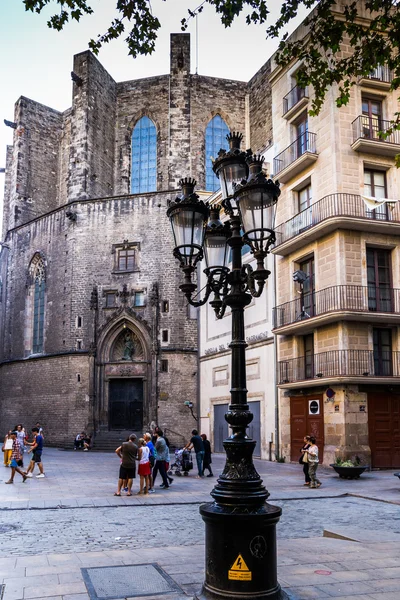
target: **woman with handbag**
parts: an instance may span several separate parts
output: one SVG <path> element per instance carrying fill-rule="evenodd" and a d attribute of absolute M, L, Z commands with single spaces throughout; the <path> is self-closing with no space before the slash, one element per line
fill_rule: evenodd
<path fill-rule="evenodd" d="M 310 436 L 308 435 L 303 438 L 304 444 L 300 451 L 301 455 L 299 459 L 299 463 L 303 465 L 303 472 L 305 477 L 305 481 L 304 485 L 309 487 L 311 479 L 309 475 L 308 454 L 308 450 L 311 445 L 310 440 Z"/>

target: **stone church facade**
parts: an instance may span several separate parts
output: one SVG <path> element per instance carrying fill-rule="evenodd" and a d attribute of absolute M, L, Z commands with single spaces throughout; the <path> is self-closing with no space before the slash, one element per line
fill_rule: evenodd
<path fill-rule="evenodd" d="M 55 445 L 69 441 L 82 429 L 99 434 L 114 430 L 142 431 L 156 421 L 179 446 L 196 424 L 184 401 L 199 402 L 197 319 L 179 290 L 182 275 L 172 254 L 173 242 L 166 214 L 168 201 L 176 197 L 179 178 L 190 175 L 198 181 L 197 189 L 206 190 L 206 130 L 216 117 L 230 130 L 243 131 L 255 150 L 263 148 L 271 136 L 271 114 L 269 106 L 268 64 L 248 83 L 190 74 L 190 38 L 188 34 L 171 35 L 171 69 L 168 75 L 117 83 L 89 51 L 74 56 L 72 107 L 61 113 L 22 96 L 16 103 L 14 121 L 14 145 L 8 148 L 0 272 L 0 407 L 3 430 L 21 421 L 28 426 L 39 419 L 46 431 L 46 442 Z M 142 148 L 144 138 L 155 152 L 146 163 L 133 149 Z M 140 189 L 140 177 L 148 182 Z"/>

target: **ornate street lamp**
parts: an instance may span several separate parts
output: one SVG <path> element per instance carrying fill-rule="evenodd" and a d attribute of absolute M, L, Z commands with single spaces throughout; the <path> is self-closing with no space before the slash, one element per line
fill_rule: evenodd
<path fill-rule="evenodd" d="M 181 180 L 182 196 L 170 203 L 167 214 L 171 221 L 176 245 L 174 252 L 185 275 L 185 281 L 180 287 L 192 306 L 201 306 L 214 294 L 210 303 L 219 319 L 223 317 L 227 306 L 232 310 L 232 373 L 231 402 L 225 417 L 233 433 L 223 443 L 227 457 L 225 467 L 211 494 L 215 502 L 201 505 L 200 512 L 206 524 L 206 575 L 201 594 L 195 598 L 206 600 L 248 600 L 282 600 L 286 597 L 277 580 L 276 533 L 275 529 L 281 514 L 281 508 L 266 504 L 269 494 L 254 466 L 252 457 L 256 442 L 247 436 L 246 431 L 253 418 L 247 403 L 244 310 L 253 297 L 260 297 L 270 272 L 263 265 L 274 240 L 274 217 L 277 200 L 280 193 L 279 184 L 267 179 L 262 170 L 263 158 L 240 150 L 242 134 L 232 133 L 227 136 L 230 147 L 229 151 L 221 150 L 212 168 L 219 177 L 223 199 L 222 206 L 229 219 L 224 225 L 219 219 L 220 208 L 202 203 L 194 192 L 195 181 L 191 179 Z M 192 282 L 192 276 L 203 253 L 206 261 L 205 273 L 207 280 L 204 298 L 195 301 L 196 284 Z M 247 243 L 258 262 L 255 271 L 249 264 L 243 265 L 241 249 Z M 231 254 L 231 264 L 228 268 L 229 250 Z"/>

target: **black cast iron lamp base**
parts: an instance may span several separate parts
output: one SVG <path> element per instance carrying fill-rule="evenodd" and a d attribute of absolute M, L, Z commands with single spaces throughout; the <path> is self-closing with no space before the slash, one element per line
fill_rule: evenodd
<path fill-rule="evenodd" d="M 223 199 L 222 206 L 229 219 L 224 225 L 219 219 L 220 206 L 207 206 L 194 192 L 195 181 L 189 177 L 181 181 L 182 195 L 169 205 L 167 214 L 171 221 L 175 242 L 174 256 L 179 260 L 185 281 L 180 287 L 191 305 L 200 307 L 214 294 L 210 303 L 218 319 L 222 319 L 228 306 L 232 311 L 232 340 L 230 346 L 232 353 L 231 403 L 225 417 L 233 433 L 223 443 L 226 454 L 226 465 L 211 494 L 214 502 L 204 504 L 199 508 L 206 527 L 205 581 L 197 600 L 283 600 L 287 598 L 277 580 L 276 526 L 281 515 L 281 508 L 267 504 L 269 494 L 255 468 L 252 457 L 257 442 L 248 438 L 246 431 L 253 418 L 247 403 L 244 310 L 254 297 L 260 296 L 270 272 L 264 268 L 264 262 L 274 241 L 273 223 L 276 203 L 280 192 L 278 184 L 268 180 L 262 170 L 263 158 L 240 150 L 241 134 L 232 133 L 227 136 L 230 147 L 228 152 L 221 150 L 212 168 L 220 180 Z M 205 297 L 200 300 L 193 300 L 197 285 L 191 281 L 197 264 L 204 256 L 206 263 L 205 274 L 207 278 Z M 249 245 L 257 263 L 255 271 L 249 264 L 242 265 L 242 248 L 245 243 Z M 231 253 L 231 266 L 228 258 Z"/>

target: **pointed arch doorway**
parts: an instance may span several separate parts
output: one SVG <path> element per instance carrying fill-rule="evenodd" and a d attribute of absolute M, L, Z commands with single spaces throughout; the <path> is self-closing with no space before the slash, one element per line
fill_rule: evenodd
<path fill-rule="evenodd" d="M 125 310 L 103 330 L 99 341 L 98 404 L 97 418 L 98 430 L 109 431 L 119 431 L 141 433 L 156 416 L 157 408 L 155 401 L 156 396 L 153 383 L 156 379 L 153 374 L 156 364 L 156 358 L 151 349 L 150 337 L 147 326 Z"/>

